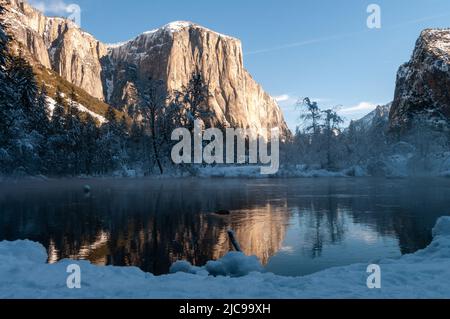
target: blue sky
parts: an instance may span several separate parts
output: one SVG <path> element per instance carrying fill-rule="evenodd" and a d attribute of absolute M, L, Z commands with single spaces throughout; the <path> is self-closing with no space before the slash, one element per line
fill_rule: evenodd
<path fill-rule="evenodd" d="M 390 102 L 394 95 L 396 73 L 399 66 L 410 58 L 416 40 L 422 29 L 429 27 L 450 27 L 450 0 L 345 0 L 340 1 L 330 0 L 231 0 L 223 1 L 201 0 L 190 1 L 176 0 L 153 0 L 149 1 L 135 0 L 64 0 L 31 0 L 52 15 L 62 13 L 66 4 L 75 3 L 81 7 L 82 27 L 104 42 L 113 43 L 130 39 L 144 31 L 154 29 L 174 20 L 186 20 L 198 23 L 216 31 L 242 39 L 246 67 L 258 82 L 272 95 L 278 98 L 290 127 L 294 128 L 298 121 L 298 111 L 295 107 L 295 102 L 298 98 L 307 96 L 316 99 L 324 107 L 340 106 L 340 113 L 348 120 L 359 118 L 369 112 L 375 105 Z M 381 29 L 368 29 L 366 22 L 369 15 L 366 10 L 370 3 L 377 3 L 381 9 Z"/>

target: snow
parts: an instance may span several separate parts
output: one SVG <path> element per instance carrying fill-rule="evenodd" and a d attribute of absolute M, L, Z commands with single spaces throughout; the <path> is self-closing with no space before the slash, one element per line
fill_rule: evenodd
<path fill-rule="evenodd" d="M 133 40 L 127 40 L 129 41 L 125 41 L 114 43 L 107 43 L 105 44 L 107 48 L 118 48 L 123 46 L 127 44 L 131 41 Z"/>
<path fill-rule="evenodd" d="M 30 241 L 0 242 L 0 298 L 156 298 L 160 299 L 173 298 L 183 299 L 206 298 L 394 298 L 450 298 L 450 217 L 440 217 L 433 230 L 434 241 L 425 249 L 398 259 L 388 259 L 375 261 L 381 268 L 381 289 L 368 289 L 366 284 L 368 276 L 367 270 L 368 264 L 357 264 L 329 269 L 318 273 L 302 277 L 285 277 L 262 272 L 261 267 L 256 264 L 255 257 L 246 257 L 239 253 L 231 253 L 218 261 L 209 263 L 204 267 L 192 267 L 188 262 L 178 262 L 172 267 L 173 275 L 155 276 L 133 267 L 97 267 L 86 261 L 64 260 L 55 264 L 46 264 L 47 254 L 43 246 Z M 66 286 L 68 266 L 75 263 L 81 267 L 81 289 L 70 289 Z"/>
<path fill-rule="evenodd" d="M 47 97 L 48 108 L 50 112 L 50 118 L 53 114 L 54 110 L 56 106 L 56 101 L 53 99 L 49 97 Z"/>
<path fill-rule="evenodd" d="M 261 168 L 258 166 L 252 166 L 248 165 L 244 166 L 239 166 L 229 165 L 227 166 L 211 166 L 201 167 L 197 169 L 197 176 L 206 178 L 209 177 L 213 178 L 224 177 L 230 178 L 249 177 L 265 177 L 261 173 Z"/>
<path fill-rule="evenodd" d="M 75 103 L 75 105 L 80 112 L 87 113 L 100 122 L 100 124 L 103 124 L 107 122 L 105 118 L 105 117 L 102 116 L 90 110 L 83 105 L 79 103 Z M 48 107 L 50 111 L 50 116 L 52 115 L 56 104 L 56 102 L 53 98 L 49 97 L 47 97 Z"/>
<path fill-rule="evenodd" d="M 208 261 L 204 267 L 196 267 L 185 261 L 178 261 L 172 265 L 170 272 L 173 273 L 181 272 L 191 274 L 218 276 L 241 277 L 246 276 L 254 272 L 262 272 L 264 270 L 256 256 L 247 256 L 240 252 L 230 252 L 221 259 L 217 261 Z"/>
<path fill-rule="evenodd" d="M 268 178 L 272 177 L 293 178 L 311 178 L 328 177 L 326 178 L 335 177 L 362 177 L 369 176 L 366 169 L 360 166 L 354 166 L 337 171 L 332 171 L 318 168 L 310 167 L 306 165 L 282 165 L 277 173 L 273 175 L 261 175 L 261 166 L 253 166 L 249 165 L 243 166 L 237 166 L 229 165 L 227 166 L 209 166 L 197 168 L 196 172 L 196 176 L 204 178 Z"/>
<path fill-rule="evenodd" d="M 113 79 L 107 79 L 106 82 L 107 99 L 107 101 L 110 101 L 112 94 L 114 90 L 114 83 Z"/>
<path fill-rule="evenodd" d="M 234 38 L 214 31 L 189 21 L 175 21 L 167 24 L 159 28 L 143 32 L 135 38 L 126 41 L 115 43 L 110 44 L 106 44 L 107 48 L 114 49 L 122 47 L 129 44 L 143 36 L 152 37 L 159 34 L 163 32 L 167 32 L 173 34 L 182 31 L 187 28 L 194 27 L 200 28 L 207 31 L 215 34 L 223 38 L 238 40 Z"/>

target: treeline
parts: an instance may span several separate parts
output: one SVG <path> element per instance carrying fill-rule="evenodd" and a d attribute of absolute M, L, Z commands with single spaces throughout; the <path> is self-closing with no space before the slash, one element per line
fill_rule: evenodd
<path fill-rule="evenodd" d="M 424 110 L 410 115 L 410 124 L 400 132 L 390 127 L 388 115 L 389 109 L 381 106 L 377 111 L 385 114 L 377 113 L 365 123 L 361 121 L 352 121 L 348 128 L 343 128 L 343 118 L 339 116 L 336 110 L 327 108 L 323 109 L 317 103 L 307 98 L 298 102 L 301 125 L 297 129 L 290 143 L 284 145 L 284 149 L 282 162 L 285 164 L 304 165 L 311 169 L 339 170 L 355 166 L 365 167 L 370 175 L 389 175 L 389 161 L 395 165 L 395 161 L 407 161 L 406 167 L 409 174 L 426 174 L 433 170 L 445 170 L 445 166 L 450 162 L 450 122 L 444 115 L 430 117 L 430 111 Z"/>

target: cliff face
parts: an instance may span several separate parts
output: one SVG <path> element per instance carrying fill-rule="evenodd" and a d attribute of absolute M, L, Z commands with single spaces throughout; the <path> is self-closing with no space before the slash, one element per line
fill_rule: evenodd
<path fill-rule="evenodd" d="M 5 0 L 9 9 L 6 19 L 15 40 L 22 44 L 38 62 L 47 68 L 52 69 L 68 81 L 81 88 L 94 97 L 103 100 L 103 85 L 101 81 L 101 67 L 100 60 L 107 52 L 106 47 L 92 36 L 78 28 L 76 24 L 71 21 L 60 18 L 48 18 L 27 4 L 19 0 Z"/>
<path fill-rule="evenodd" d="M 67 19 L 46 17 L 27 4 L 17 0 L 5 0 L 10 8 L 7 18 L 14 36 L 34 57 L 37 62 L 56 72 L 65 79 L 83 89 L 91 95 L 121 109 L 134 104 L 136 100 L 136 84 L 151 77 L 165 81 L 168 92 L 178 90 L 187 85 L 193 72 L 199 72 L 209 86 L 210 91 L 209 106 L 216 114 L 215 122 L 225 126 L 257 129 L 279 127 L 284 134 L 288 135 L 288 129 L 278 105 L 252 78 L 244 68 L 241 41 L 188 22 L 175 22 L 153 31 L 146 32 L 134 39 L 120 45 L 105 45 Z"/>
<path fill-rule="evenodd" d="M 167 84 L 168 91 L 180 90 L 187 85 L 193 72 L 201 73 L 210 90 L 209 106 L 215 113 L 217 121 L 226 126 L 257 129 L 279 127 L 286 133 L 287 128 L 280 110 L 276 103 L 252 78 L 244 68 L 241 42 L 236 39 L 222 35 L 197 25 L 187 22 L 176 22 L 167 25 L 160 29 L 148 32 L 127 43 L 117 47 L 110 47 L 109 64 L 112 69 L 105 80 L 109 85 L 108 101 L 114 105 L 122 105 L 127 102 L 125 97 L 129 96 L 130 83 L 151 77 L 164 80 Z M 134 78 L 129 76 L 133 71 L 137 74 Z"/>
<path fill-rule="evenodd" d="M 441 30 L 427 29 L 422 32 L 416 44 L 412 58 L 409 62 L 401 66 L 398 73 L 395 96 L 390 115 L 390 125 L 392 129 L 407 128 L 416 113 L 425 113 L 429 114 L 430 120 L 439 121 L 443 119 L 450 119 L 450 30 Z"/>

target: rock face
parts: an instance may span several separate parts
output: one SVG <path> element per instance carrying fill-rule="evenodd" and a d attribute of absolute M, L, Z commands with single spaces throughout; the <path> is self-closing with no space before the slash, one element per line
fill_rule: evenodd
<path fill-rule="evenodd" d="M 17 0 L 5 0 L 10 6 L 7 20 L 16 39 L 44 66 L 52 69 L 64 78 L 83 89 L 91 95 L 121 109 L 136 104 L 137 83 L 150 77 L 165 81 L 168 92 L 180 90 L 187 85 L 193 72 L 200 73 L 209 87 L 210 93 L 208 104 L 215 114 L 214 122 L 227 127 L 262 129 L 279 127 L 285 136 L 289 132 L 281 111 L 274 99 L 268 95 L 244 68 L 242 48 L 240 41 L 189 22 L 173 22 L 159 29 L 143 33 L 135 39 L 119 45 L 105 45 L 89 34 L 83 31 L 74 23 L 66 19 L 46 17 L 27 4 Z"/>
<path fill-rule="evenodd" d="M 391 129 L 400 129 L 408 127 L 415 114 L 420 113 L 429 115 L 430 119 L 441 121 L 444 119 L 450 119 L 450 29 L 443 30 L 427 29 L 422 32 L 418 40 L 412 57 L 410 61 L 400 67 L 397 77 L 395 96 L 390 115 L 390 125 Z"/>
<path fill-rule="evenodd" d="M 19 0 L 6 0 L 9 11 L 5 20 L 8 23 L 16 41 L 20 43 L 29 51 L 36 61 L 48 68 L 52 69 L 68 81 L 81 88 L 94 97 L 103 100 L 103 85 L 101 81 L 101 68 L 100 59 L 107 54 L 106 46 L 87 33 L 83 31 L 72 21 L 60 18 L 50 18 L 45 16 L 27 4 Z"/>
<path fill-rule="evenodd" d="M 109 84 L 107 95 L 107 102 L 117 106 L 127 103 L 130 87 L 135 87 L 134 81 L 142 81 L 149 77 L 163 80 L 167 85 L 167 91 L 180 90 L 187 85 L 193 72 L 199 72 L 209 86 L 210 93 L 209 106 L 215 113 L 217 120 L 225 126 L 244 128 L 252 128 L 257 130 L 278 126 L 286 132 L 287 130 L 281 111 L 276 103 L 252 78 L 244 68 L 241 42 L 236 39 L 216 33 L 203 27 L 187 22 L 175 22 L 156 30 L 144 33 L 135 39 L 119 46 L 109 48 L 109 71 L 104 81 Z M 136 76 L 129 76 L 133 71 Z"/>

